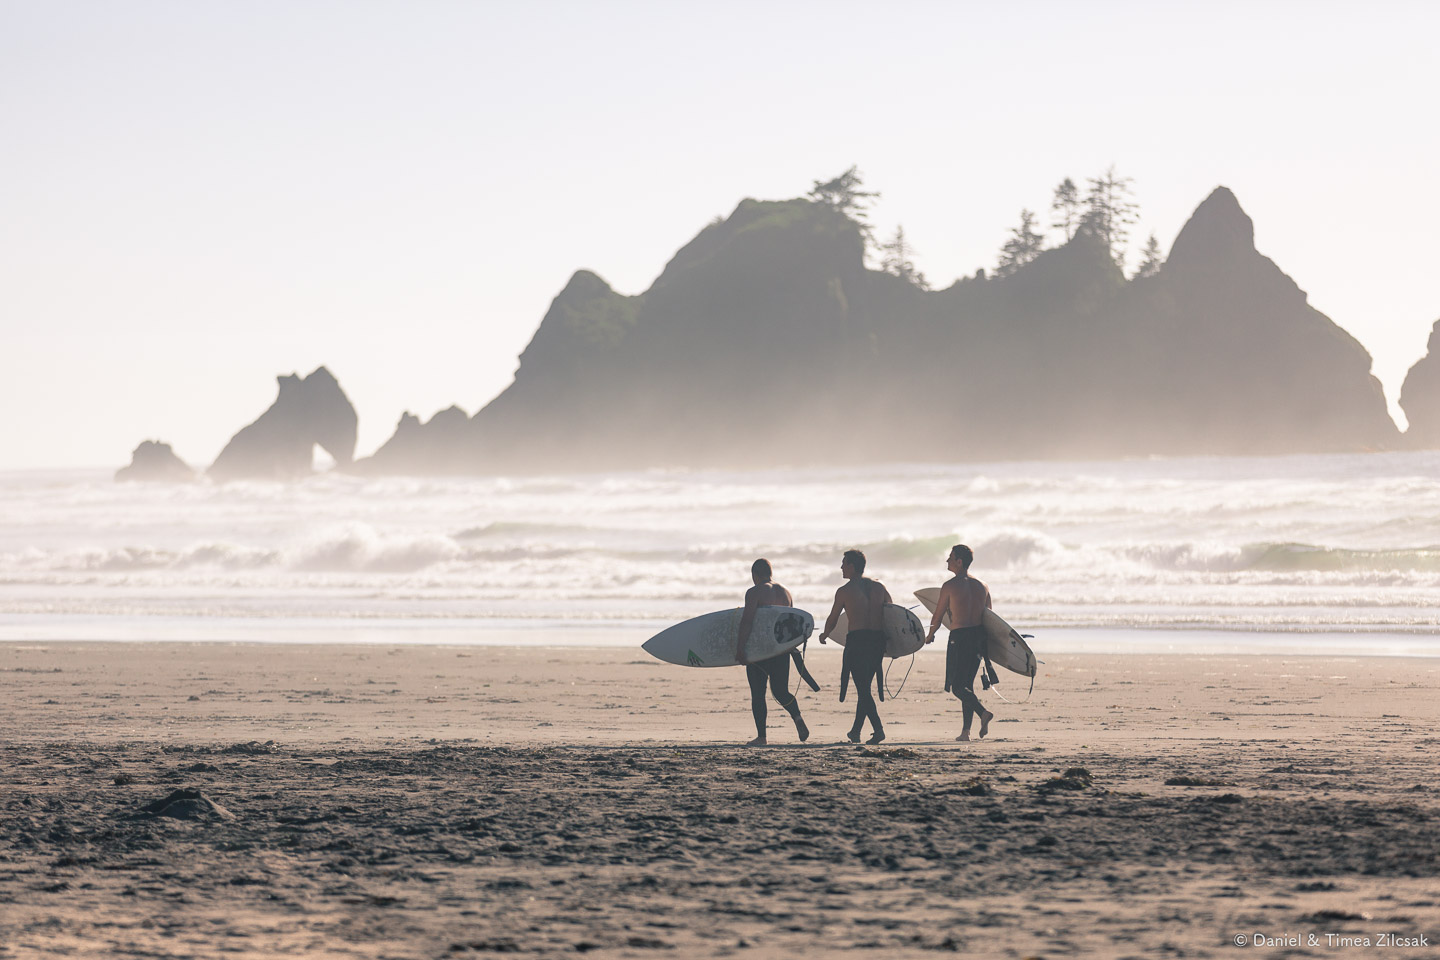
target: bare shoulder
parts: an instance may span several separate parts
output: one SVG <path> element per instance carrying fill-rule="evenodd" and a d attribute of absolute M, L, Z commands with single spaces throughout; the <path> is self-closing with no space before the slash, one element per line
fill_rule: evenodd
<path fill-rule="evenodd" d="M 778 584 L 773 584 L 773 599 L 782 602 L 776 605 L 794 606 L 793 600 L 793 596 L 789 590 L 782 585 Z"/>

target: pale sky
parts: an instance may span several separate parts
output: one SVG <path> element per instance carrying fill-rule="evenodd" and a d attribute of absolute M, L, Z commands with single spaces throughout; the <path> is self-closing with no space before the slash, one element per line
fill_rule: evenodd
<path fill-rule="evenodd" d="M 384 442 L 404 409 L 426 417 L 454 402 L 472 413 L 509 384 L 519 352 L 574 269 L 593 269 L 623 293 L 643 292 L 677 248 L 745 197 L 791 198 L 856 163 L 882 197 L 872 217 L 882 237 L 901 222 L 936 287 L 993 263 L 1022 206 L 1046 213 L 1057 182 L 1097 175 L 1110 165 L 1132 178 L 1141 209 L 1133 249 L 1153 230 L 1166 250 L 1187 217 L 1216 185 L 1230 186 L 1256 223 L 1257 245 L 1370 351 L 1392 402 L 1440 313 L 1434 226 L 1440 220 L 1439 157 L 1440 4 L 1425 2 L 692 3 L 271 2 L 0 0 L 0 469 L 124 465 L 139 440 L 161 438 L 200 468 L 275 398 L 274 375 L 329 365 L 360 413 L 360 455 Z"/>

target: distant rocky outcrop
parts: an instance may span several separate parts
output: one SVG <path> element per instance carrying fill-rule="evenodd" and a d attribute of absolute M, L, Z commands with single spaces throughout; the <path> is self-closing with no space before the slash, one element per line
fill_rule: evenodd
<path fill-rule="evenodd" d="M 304 378 L 294 374 L 277 377 L 279 388 L 277 400 L 258 419 L 235 434 L 208 471 L 211 477 L 221 480 L 244 479 L 289 479 L 309 474 L 313 471 L 314 449 L 317 444 L 335 460 L 337 467 L 344 468 L 353 462 L 359 418 L 334 376 L 323 365 Z"/>
<path fill-rule="evenodd" d="M 1100 240 L 1084 232 L 1003 277 L 970 276 L 941 291 L 927 291 L 900 277 L 866 268 L 859 225 L 830 207 L 810 200 L 743 201 L 728 218 L 710 225 L 680 250 L 643 295 L 619 295 L 594 273 L 579 270 L 556 298 L 523 354 L 513 384 L 463 424 L 452 410 L 423 425 L 407 415 L 392 440 L 357 468 L 382 473 L 778 464 L 1175 454 L 1277 454 L 1395 447 L 1400 440 L 1364 347 L 1308 304 L 1305 293 L 1254 246 L 1253 225 L 1229 189 L 1220 187 L 1195 210 L 1157 274 L 1127 281 Z"/>
<path fill-rule="evenodd" d="M 1307 295 L 1272 261 L 1255 250 L 1253 224 L 1229 189 L 1220 187 L 1203 202 L 1179 234 L 1159 275 L 1127 285 L 1112 314 L 1125 335 L 1110 342 L 1125 366 L 1114 373 L 1134 380 L 1127 392 L 1131 411 L 1115 410 L 1116 422 L 1138 428 L 1127 452 L 1273 454 L 1395 448 L 1401 437 L 1390 417 L 1380 382 L 1371 374 L 1372 358 L 1359 342 L 1308 303 Z"/>
<path fill-rule="evenodd" d="M 131 463 L 115 472 L 115 480 L 124 481 L 184 483 L 196 479 L 195 471 L 176 455 L 169 444 L 148 440 L 143 442 L 133 451 Z"/>
<path fill-rule="evenodd" d="M 418 417 L 408 411 L 403 414 L 392 437 L 372 457 L 360 463 L 356 468 L 363 471 L 367 465 L 382 462 L 404 463 L 410 465 L 408 472 L 426 475 L 466 472 L 466 443 L 470 423 L 468 415 L 459 407 L 452 406 L 437 413 L 427 422 L 422 423 Z"/>
<path fill-rule="evenodd" d="M 1423 449 L 1440 448 L 1440 320 L 1432 328 L 1427 347 L 1427 354 L 1411 367 L 1404 382 L 1399 402 L 1409 422 L 1406 438 L 1409 445 Z"/>

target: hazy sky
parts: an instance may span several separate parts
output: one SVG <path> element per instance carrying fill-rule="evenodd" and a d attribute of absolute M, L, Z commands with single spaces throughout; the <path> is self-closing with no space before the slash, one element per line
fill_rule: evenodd
<path fill-rule="evenodd" d="M 856 163 L 882 197 L 873 217 L 882 235 L 901 222 L 935 286 L 990 266 L 1022 207 L 1046 211 L 1054 184 L 1116 168 L 1133 179 L 1142 208 L 1134 248 L 1153 230 L 1166 250 L 1192 209 L 1219 183 L 1231 187 L 1256 223 L 1257 245 L 1309 293 L 1311 302 L 1365 344 L 1393 400 L 1440 313 L 1436 253 L 1439 60 L 1440 4 L 1388 2 L 706 3 L 265 2 L 0 0 L 0 468 L 123 465 L 140 439 L 162 438 L 200 467 L 274 399 L 274 375 L 329 365 L 360 412 L 360 453 L 374 451 L 407 408 L 425 417 L 454 402 L 472 413 L 504 388 L 548 304 L 576 268 L 592 268 L 623 293 L 642 292 L 678 247 L 745 197 L 787 198 Z"/>

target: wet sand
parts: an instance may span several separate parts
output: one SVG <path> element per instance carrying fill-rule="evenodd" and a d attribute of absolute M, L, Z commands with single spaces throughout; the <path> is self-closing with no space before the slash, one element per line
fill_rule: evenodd
<path fill-rule="evenodd" d="M 1049 656 L 1030 703 L 1012 706 L 982 694 L 998 715 L 987 740 L 958 745 L 959 703 L 940 692 L 942 653 L 921 656 L 901 697 L 882 706 L 890 740 L 876 749 L 837 744 L 853 714 L 836 700 L 839 657 L 810 648 L 821 692 L 800 691 L 812 742 L 798 746 L 787 716 L 771 704 L 771 748 L 735 747 L 753 734 L 743 671 L 674 668 L 625 650 L 350 646 L 0 643 L 0 957 L 169 957 L 738 956 L 927 955 L 955 951 L 994 957 L 1333 956 L 1360 951 L 1333 938 L 1426 938 L 1431 946 L 1378 947 L 1386 956 L 1435 956 L 1440 923 L 1439 660 L 1319 657 Z M 1256 933 L 1297 942 L 1235 946 Z M 1001 689 L 1022 696 L 1020 678 L 1005 676 Z"/>

